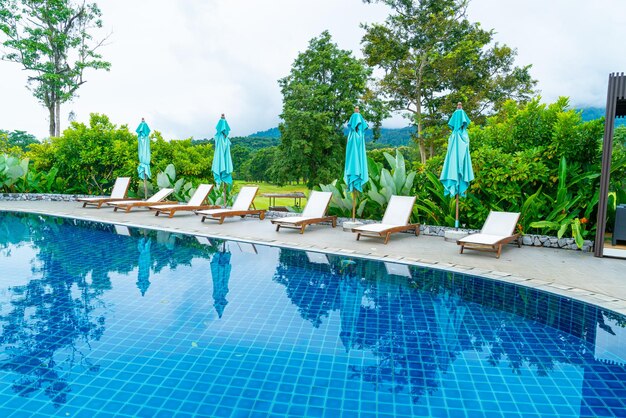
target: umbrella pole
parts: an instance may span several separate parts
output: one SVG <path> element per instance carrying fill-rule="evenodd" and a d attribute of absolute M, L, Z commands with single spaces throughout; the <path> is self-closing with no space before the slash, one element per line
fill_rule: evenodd
<path fill-rule="evenodd" d="M 355 222 L 356 210 L 356 190 L 353 190 L 352 195 L 353 204 L 352 213 L 352 220 L 353 224 Z"/>
<path fill-rule="evenodd" d="M 143 180 L 144 188 L 144 199 L 147 199 L 147 181 L 145 175 Z"/>
<path fill-rule="evenodd" d="M 225 182 L 223 184 L 223 207 L 225 208 L 227 207 L 226 196 L 226 188 L 227 186 Z"/>
<path fill-rule="evenodd" d="M 459 229 L 459 196 L 457 193 L 456 198 L 456 213 L 455 224 L 455 228 Z"/>

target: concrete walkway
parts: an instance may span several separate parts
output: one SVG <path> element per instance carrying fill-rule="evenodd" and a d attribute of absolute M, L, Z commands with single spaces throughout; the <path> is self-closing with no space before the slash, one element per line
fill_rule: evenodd
<path fill-rule="evenodd" d="M 76 202 L 18 201 L 0 201 L 0 211 L 16 211 L 37 213 L 186 233 L 248 241 L 263 244 L 336 253 L 347 253 L 370 258 L 400 261 L 406 263 L 461 272 L 524 285 L 588 302 L 626 315 L 626 260 L 595 258 L 591 253 L 545 248 L 507 246 L 500 259 L 496 259 L 494 254 L 468 250 L 461 256 L 457 244 L 444 241 L 442 237 L 422 236 L 416 237 L 411 234 L 395 234 L 386 246 L 380 240 L 366 237 L 357 242 L 354 234 L 324 225 L 310 226 L 302 236 L 296 230 L 282 229 L 278 233 L 268 219 L 262 221 L 252 218 L 234 218 L 221 225 L 209 220 L 202 223 L 197 215 L 180 213 L 171 219 L 140 209 L 127 213 L 115 212 L 110 208 L 97 209 L 83 208 Z"/>

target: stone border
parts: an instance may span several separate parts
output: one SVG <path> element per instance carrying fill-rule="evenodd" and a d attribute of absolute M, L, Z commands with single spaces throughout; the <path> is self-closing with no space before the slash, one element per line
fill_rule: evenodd
<path fill-rule="evenodd" d="M 32 193 L 0 193 L 0 200 L 9 201 L 64 201 L 68 202 L 75 201 L 79 198 L 86 197 L 90 197 L 89 195 L 67 194 L 54 194 Z"/>
<path fill-rule="evenodd" d="M 552 236 L 531 234 L 527 234 L 522 236 L 521 244 L 528 246 L 554 248 L 572 250 L 586 252 L 591 252 L 594 248 L 594 241 L 589 240 L 585 240 L 582 249 L 579 249 L 573 238 L 559 238 Z M 1 193 L 0 200 L 11 201 L 74 201 L 78 198 L 85 197 L 89 197 L 87 195 L 65 194 L 42 194 L 20 193 Z M 480 232 L 477 230 L 441 226 L 425 225 L 420 225 L 420 234 L 431 236 L 438 236 L 443 238 L 446 231 L 458 231 L 468 234 Z M 284 217 L 298 216 L 300 213 L 275 211 L 267 211 L 265 216 L 269 219 Z M 350 218 L 338 218 L 338 223 L 340 226 L 343 222 L 350 221 Z M 358 220 L 365 224 L 377 222 L 373 220 Z M 414 232 L 404 231 L 408 233 Z"/>

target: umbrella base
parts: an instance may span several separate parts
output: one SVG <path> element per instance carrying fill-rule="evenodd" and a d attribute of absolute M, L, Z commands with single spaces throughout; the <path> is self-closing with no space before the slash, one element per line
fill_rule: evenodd
<path fill-rule="evenodd" d="M 452 230 L 446 230 L 444 234 L 444 237 L 445 241 L 452 242 L 456 242 L 457 240 L 469 235 L 468 233 L 464 231 Z"/>
<path fill-rule="evenodd" d="M 353 222 L 351 221 L 347 221 L 343 223 L 342 226 L 344 232 L 352 232 L 352 229 L 363 225 L 363 223 L 358 221 Z"/>

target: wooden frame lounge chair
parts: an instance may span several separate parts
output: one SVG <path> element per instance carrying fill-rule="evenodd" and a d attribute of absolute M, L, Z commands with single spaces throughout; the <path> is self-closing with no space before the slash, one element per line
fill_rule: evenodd
<path fill-rule="evenodd" d="M 503 245 L 511 242 L 517 240 L 518 247 L 521 247 L 519 240 L 519 234 L 514 234 L 520 214 L 521 213 L 503 212 L 499 212 L 491 211 L 488 216 L 482 228 L 480 233 L 472 234 L 458 240 L 457 243 L 460 247 L 460 253 L 463 254 L 464 248 L 467 248 L 482 251 L 496 252 L 496 258 L 500 258 Z"/>
<path fill-rule="evenodd" d="M 418 237 L 420 224 L 410 224 L 409 220 L 416 198 L 415 196 L 397 196 L 393 195 L 390 200 L 386 209 L 381 223 L 371 224 L 367 224 L 353 229 L 350 231 L 357 233 L 357 241 L 361 236 L 378 237 L 384 239 L 384 244 L 387 244 L 392 233 L 413 230 Z"/>
<path fill-rule="evenodd" d="M 88 205 L 95 206 L 99 209 L 105 203 L 116 201 L 127 200 L 126 196 L 130 183 L 131 177 L 118 177 L 115 182 L 110 197 L 90 197 L 78 198 L 77 201 L 83 203 L 82 207 L 86 207 Z"/>
<path fill-rule="evenodd" d="M 135 207 L 147 207 L 160 204 L 173 204 L 177 202 L 173 201 L 164 201 L 163 199 L 167 198 L 175 190 L 170 188 L 163 188 L 146 200 L 125 200 L 112 202 L 108 202 L 107 205 L 114 207 L 114 211 L 117 211 L 119 209 L 123 209 L 128 212 Z"/>
<path fill-rule="evenodd" d="M 192 211 L 210 209 L 219 208 L 219 206 L 209 205 L 207 199 L 210 192 L 213 187 L 211 184 L 200 184 L 186 204 L 166 204 L 153 206 L 149 206 L 149 209 L 156 211 L 155 216 L 157 216 L 161 213 L 167 213 L 171 219 L 177 211 Z"/>
<path fill-rule="evenodd" d="M 280 227 L 300 229 L 300 234 L 303 234 L 305 229 L 308 225 L 323 222 L 332 222 L 332 228 L 336 227 L 337 220 L 337 216 L 325 216 L 328 207 L 332 196 L 331 192 L 312 191 L 307 201 L 305 208 L 300 216 L 289 217 L 285 217 L 271 220 L 271 223 L 276 225 L 276 231 L 278 232 Z"/>
<path fill-rule="evenodd" d="M 243 218 L 247 215 L 258 215 L 262 221 L 265 217 L 265 210 L 259 210 L 255 208 L 253 202 L 258 190 L 258 186 L 244 186 L 241 189 L 231 208 L 212 209 L 196 211 L 196 215 L 203 215 L 201 222 L 208 218 L 219 220 L 219 224 L 222 224 L 227 217 L 239 216 Z M 250 209 L 251 207 L 255 209 Z"/>

